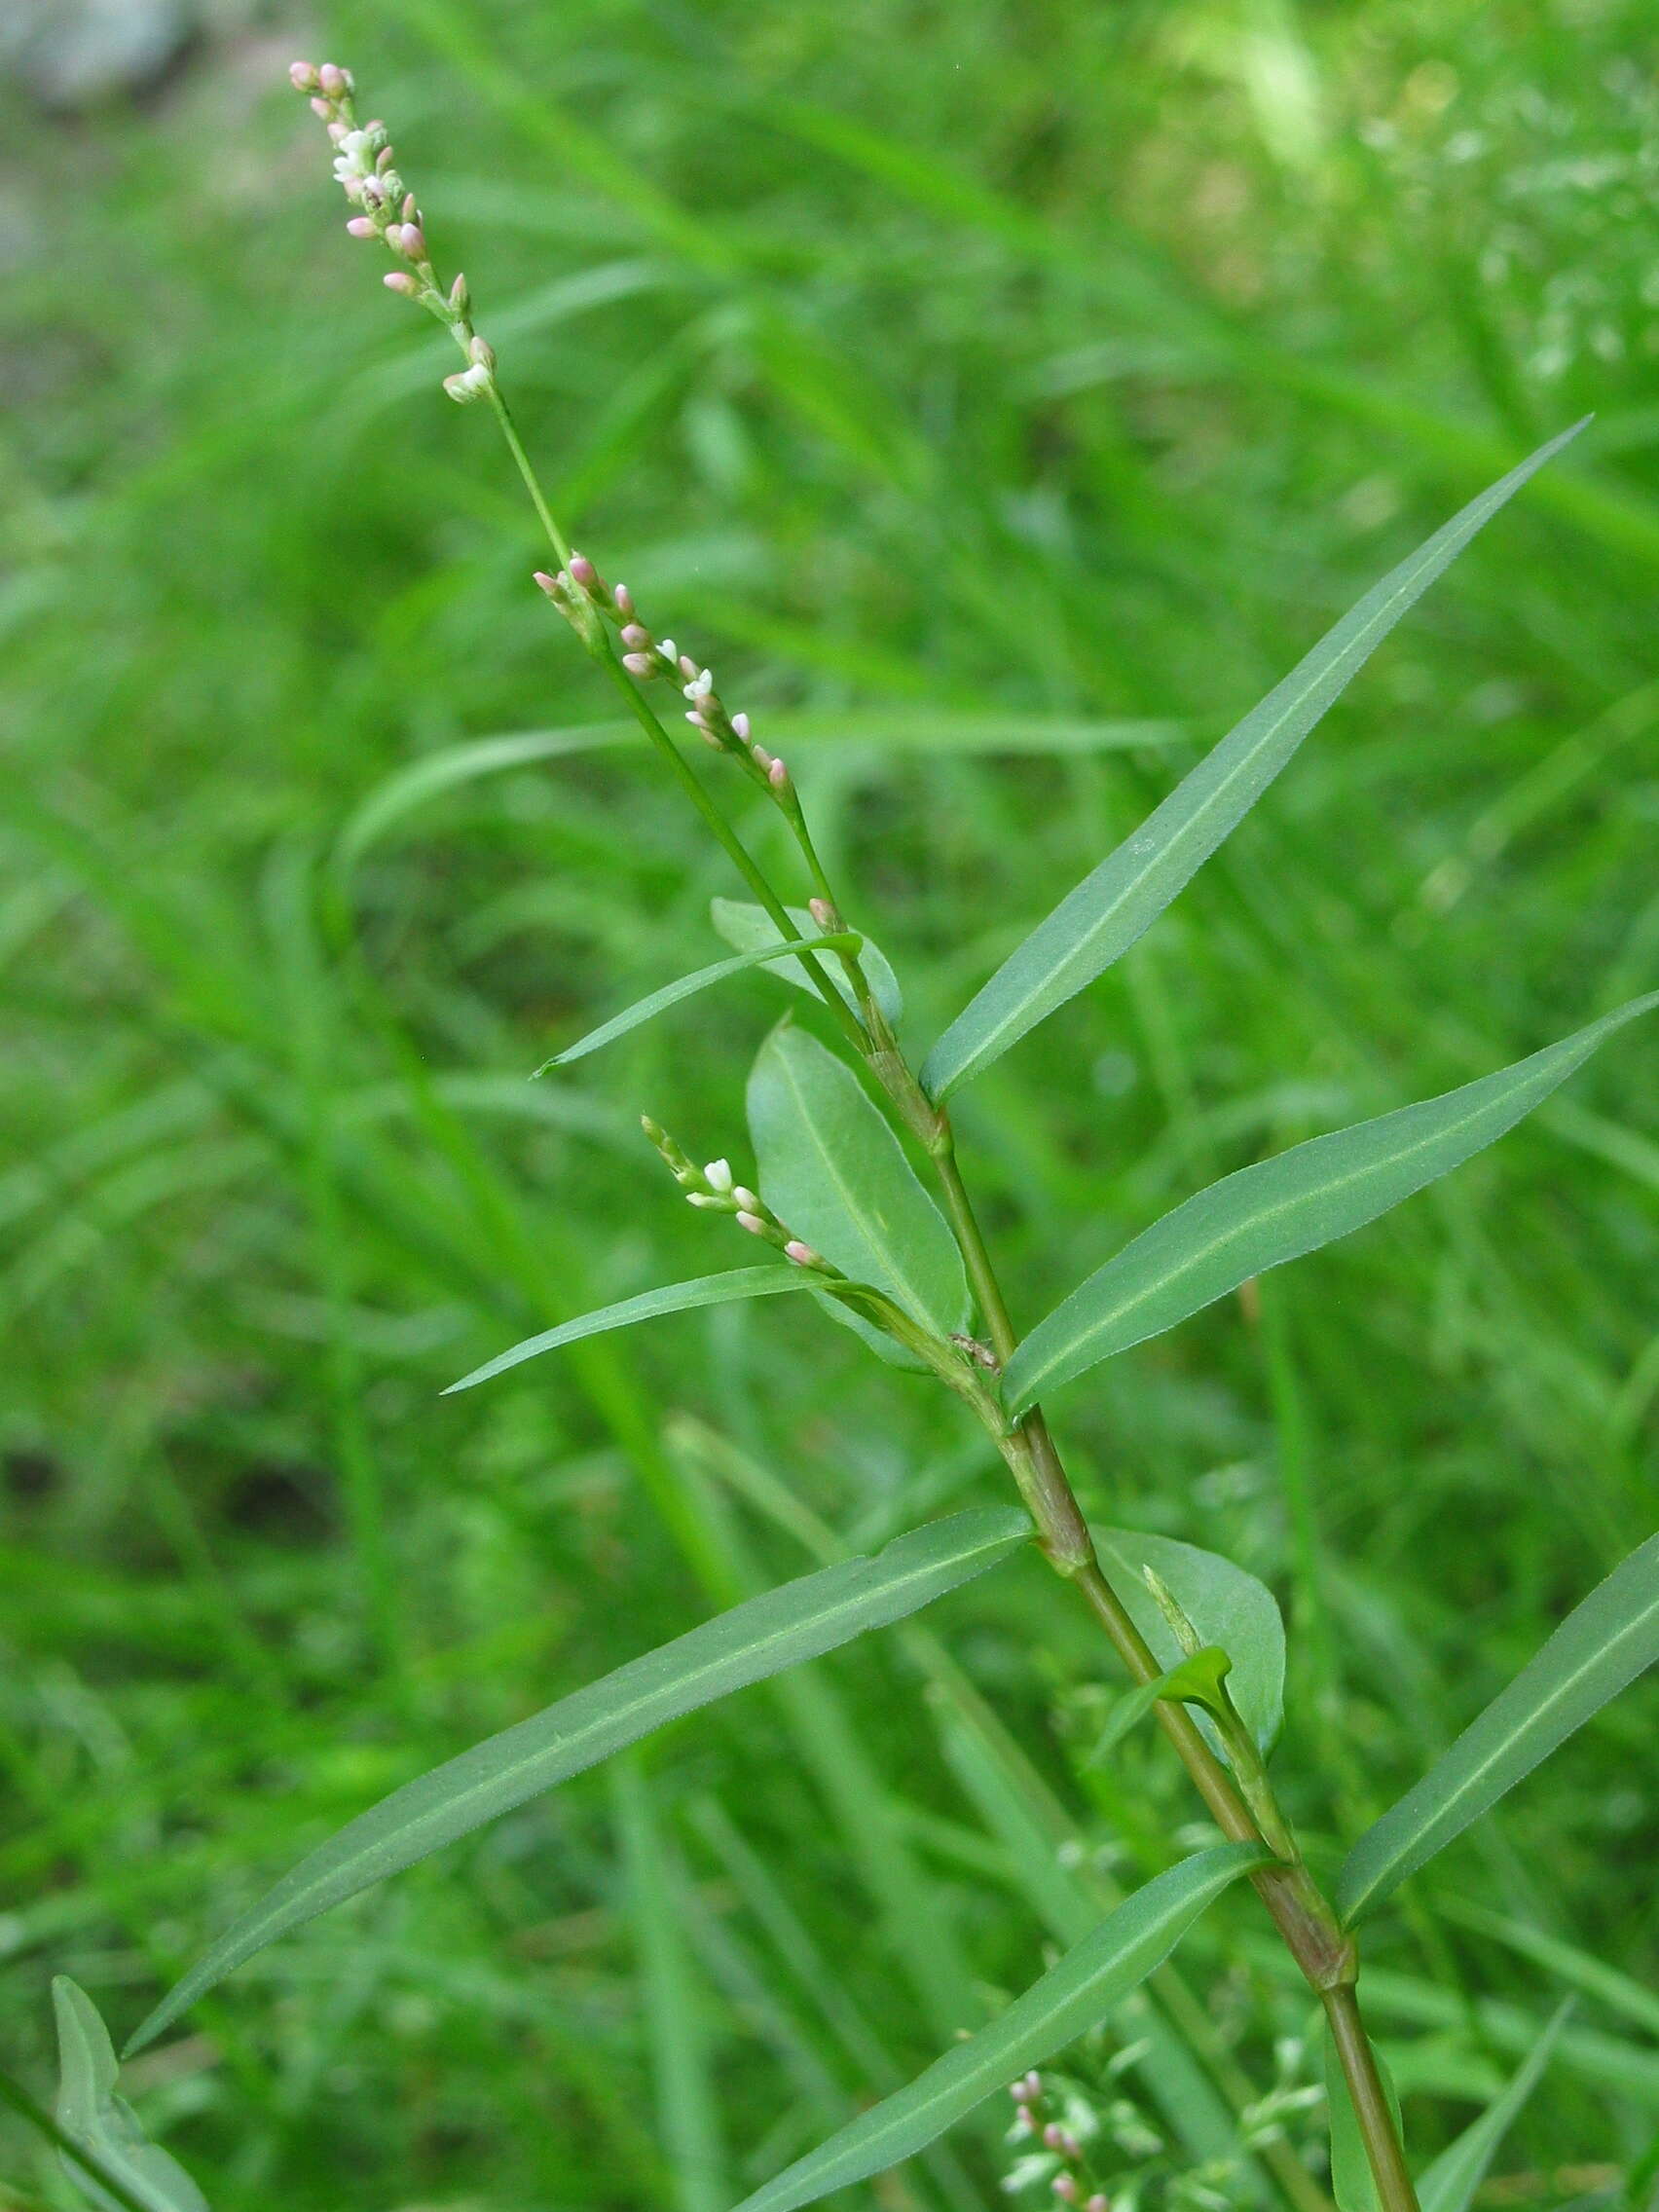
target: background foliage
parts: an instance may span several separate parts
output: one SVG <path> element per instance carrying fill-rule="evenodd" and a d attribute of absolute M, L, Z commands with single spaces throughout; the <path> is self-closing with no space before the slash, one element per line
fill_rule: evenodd
<path fill-rule="evenodd" d="M 741 1149 L 742 1072 L 784 994 L 756 974 L 532 1088 L 525 1072 L 640 990 L 719 954 L 707 902 L 734 888 L 640 755 L 616 746 L 469 780 L 378 823 L 359 812 L 399 772 L 477 737 L 589 724 L 609 709 L 526 577 L 536 544 L 485 421 L 441 405 L 444 342 L 380 294 L 281 69 L 296 51 L 348 59 L 393 129 L 445 266 L 461 265 L 573 533 L 774 736 L 810 716 L 791 761 L 928 1039 L 1033 921 L 1385 566 L 1520 452 L 1591 407 L 1598 425 L 1464 556 L 1153 936 L 960 1101 L 958 1120 L 1026 1319 L 1190 1188 L 1278 1146 L 1515 1059 L 1655 979 L 1659 533 L 1654 25 L 1637 3 L 891 0 L 744 7 L 414 0 L 216 21 L 143 100 L 50 116 L 6 92 L 3 706 L 11 736 L 0 909 L 4 1502 L 0 1502 L 0 2004 L 8 2067 L 46 2082 L 49 1972 L 72 1972 L 121 2029 L 265 1880 L 382 1790 L 810 1558 L 811 1515 L 861 1546 L 999 1485 L 953 1411 L 792 1299 L 676 1319 L 439 1403 L 438 1388 L 531 1328 L 658 1280 L 724 1265 L 632 1128 L 644 1105 L 707 1154 Z M 616 1781 L 588 1776 L 270 1952 L 129 2074 L 130 2090 L 216 2204 L 260 2208 L 723 2206 L 1034 1970 L 1033 1869 L 1144 1876 L 1190 1805 L 1171 1764 L 1140 1737 L 1086 1768 L 1108 1701 L 1095 1649 L 1033 1563 L 959 1593 L 934 1622 L 1066 1808 L 1046 1837 L 997 1820 L 970 1701 L 911 1640 L 862 1648 L 672 1732 Z M 1096 1514 L 1225 1549 L 1274 1582 L 1293 1623 L 1284 1791 L 1316 1847 L 1380 1810 L 1651 1524 L 1658 1414 L 1655 1048 L 1636 1033 L 1448 1187 L 1074 1386 L 1053 1408 Z M 1651 1682 L 1607 1712 L 1371 1932 L 1367 1988 L 1420 2154 L 1449 2139 L 1575 1985 L 1582 2005 L 1490 2189 L 1507 2201 L 1647 2205 L 1659 2160 Z M 1243 1899 L 1224 1902 L 1183 1955 L 1249 2073 L 1308 2020 Z M 985 2203 L 996 2167 L 970 2133 L 963 2170 L 855 2193 L 859 2204 Z M 60 2180 L 0 2121 L 18 2202 L 63 2201 Z"/>

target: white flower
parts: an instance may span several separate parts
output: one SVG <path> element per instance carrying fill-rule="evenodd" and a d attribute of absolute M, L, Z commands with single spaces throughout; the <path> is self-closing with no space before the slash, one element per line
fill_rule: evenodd
<path fill-rule="evenodd" d="M 728 1161 L 723 1158 L 708 1162 L 704 1169 L 704 1178 L 713 1190 L 723 1195 L 731 1194 L 733 1187 L 733 1172 Z"/>

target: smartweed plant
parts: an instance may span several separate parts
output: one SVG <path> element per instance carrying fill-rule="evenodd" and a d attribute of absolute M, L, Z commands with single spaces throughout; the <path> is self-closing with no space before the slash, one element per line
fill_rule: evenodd
<path fill-rule="evenodd" d="M 908 1615 L 1033 1544 L 1129 1677 L 1098 1755 L 1153 1724 L 1185 1768 L 1216 1837 L 1120 1901 L 1002 2011 L 748 2196 L 741 2212 L 787 2212 L 891 2169 L 1013 2083 L 1012 2183 L 1100 2212 L 1144 2202 L 1226 2206 L 1271 2190 L 1304 2212 L 1328 2201 L 1286 2137 L 1286 2119 L 1320 2104 L 1293 2050 L 1238 2105 L 1242 2153 L 1260 2164 L 1172 2175 L 1107 2059 L 1089 2090 L 1041 2067 L 1095 2032 L 1162 1964 L 1196 1919 L 1235 1884 L 1250 1887 L 1323 2012 L 1331 2190 L 1344 2212 L 1462 2212 L 1548 2054 L 1542 2046 L 1465 2135 L 1416 2177 L 1361 2006 L 1360 1927 L 1405 1882 L 1659 1654 L 1659 1536 L 1649 1540 L 1584 1599 L 1526 1668 L 1401 1800 L 1355 1841 L 1330 1886 L 1315 1880 L 1275 1791 L 1270 1762 L 1281 1717 L 1285 1638 L 1273 1597 L 1239 1566 L 1191 1544 L 1086 1522 L 1043 1405 L 1057 1387 L 1403 1200 L 1504 1133 L 1659 995 L 1636 999 L 1495 1074 L 1282 1152 L 1201 1190 L 1108 1258 L 1033 1328 L 1018 1330 L 977 1216 L 949 1111 L 953 1095 L 1124 955 L 1254 804 L 1375 649 L 1481 528 L 1577 432 L 1568 428 L 1474 499 L 1379 583 L 1027 937 L 918 1061 L 901 1041 L 903 1007 L 895 973 L 825 869 L 792 771 L 646 607 L 568 543 L 520 438 L 464 276 L 444 283 L 384 123 L 360 119 L 349 71 L 296 63 L 291 78 L 326 127 L 353 238 L 390 256 L 384 283 L 450 332 L 460 358 L 444 391 L 494 416 L 552 552 L 535 582 L 625 707 L 751 895 L 715 910 L 732 953 L 619 1013 L 547 1064 L 564 1067 L 696 993 L 766 964 L 816 1002 L 818 1028 L 787 1018 L 765 1041 L 747 1082 L 748 1168 L 732 1131 L 717 1132 L 706 1164 L 648 1115 L 643 1128 L 690 1206 L 763 1247 L 752 1262 L 649 1290 L 517 1344 L 452 1386 L 460 1391 L 579 1339 L 696 1307 L 803 1293 L 884 1360 L 947 1389 L 1007 1468 L 1010 1502 L 957 1513 L 747 1602 L 439 1766 L 350 1821 L 229 1928 L 152 2011 L 128 2047 L 146 2046 L 243 1962 L 292 1929 L 697 1707 Z M 64 2077 L 55 2132 L 69 2170 L 97 2203 L 194 2212 L 202 2195 L 116 2095 L 117 2061 L 98 2015 L 72 1982 L 56 1984 Z M 738 835 L 719 793 L 734 776 L 780 813 L 797 863 L 793 881 L 775 881 Z M 682 751 L 687 732 L 716 756 L 707 782 Z"/>

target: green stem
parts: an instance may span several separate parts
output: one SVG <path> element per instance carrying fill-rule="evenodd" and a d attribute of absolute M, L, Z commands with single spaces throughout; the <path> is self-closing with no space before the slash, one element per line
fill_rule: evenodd
<path fill-rule="evenodd" d="M 1352 1985 L 1323 1991 L 1322 2000 L 1375 2181 L 1382 2212 L 1419 2212 L 1419 2199 L 1405 2160 L 1390 2106 L 1360 2013 Z"/>
<path fill-rule="evenodd" d="M 785 939 L 797 941 L 800 936 L 779 896 L 700 782 L 645 698 L 621 666 L 606 633 L 599 628 L 587 647 L 625 699 L 630 710 L 705 824 L 743 877 Z M 550 544 L 562 566 L 568 567 L 571 556 L 498 387 L 492 383 L 488 395 L 496 420 Z M 827 1006 L 859 1051 L 866 1050 L 866 1036 L 855 1014 L 830 981 L 815 954 L 803 953 L 797 956 Z"/>

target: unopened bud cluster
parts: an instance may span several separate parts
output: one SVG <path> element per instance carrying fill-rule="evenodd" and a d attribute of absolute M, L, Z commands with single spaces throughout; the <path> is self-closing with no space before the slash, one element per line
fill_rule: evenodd
<path fill-rule="evenodd" d="M 301 61 L 291 64 L 288 77 L 322 121 L 335 147 L 334 173 L 355 210 L 345 226 L 352 238 L 381 242 L 403 265 L 384 276 L 386 287 L 426 309 L 450 328 L 467 360 L 465 368 L 442 380 L 445 392 L 463 405 L 487 396 L 495 389 L 495 355 L 471 325 L 469 296 L 464 276 L 458 276 L 446 293 L 431 264 L 421 210 L 397 170 L 386 124 L 377 119 L 359 125 L 354 108 L 354 82 L 350 72 L 330 62 L 317 65 Z"/>
<path fill-rule="evenodd" d="M 659 678 L 677 683 L 688 704 L 684 718 L 711 747 L 735 756 L 781 801 L 793 797 L 787 766 L 754 739 L 747 713 L 729 714 L 715 689 L 712 672 L 679 648 L 672 638 L 657 639 L 639 619 L 632 596 L 625 585 L 608 586 L 587 556 L 573 552 L 568 567 L 552 576 L 538 571 L 535 581 L 582 635 L 586 608 L 594 608 L 618 630 L 622 666 L 641 682 Z"/>
<path fill-rule="evenodd" d="M 694 1208 L 734 1215 L 738 1226 L 781 1251 L 793 1265 L 836 1280 L 841 1273 L 803 1240 L 795 1238 L 755 1191 L 736 1183 L 729 1162 L 721 1158 L 699 1168 L 655 1121 L 642 1116 L 642 1125 Z"/>

